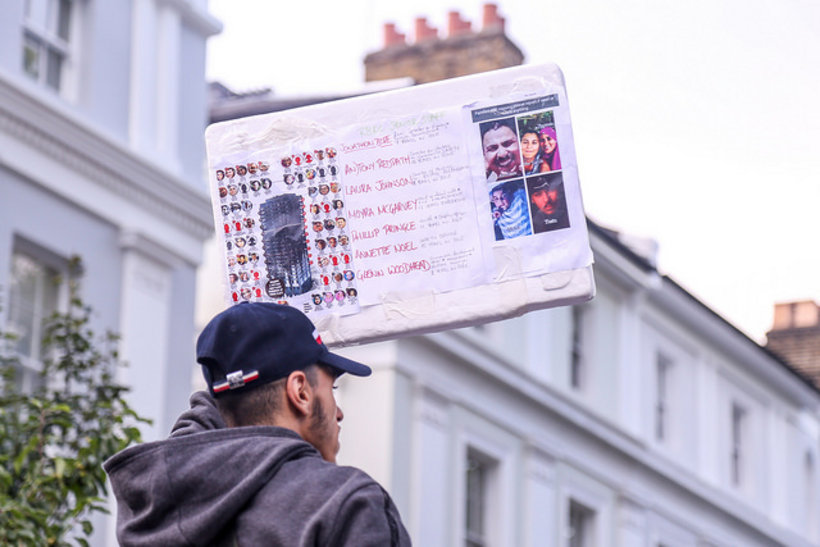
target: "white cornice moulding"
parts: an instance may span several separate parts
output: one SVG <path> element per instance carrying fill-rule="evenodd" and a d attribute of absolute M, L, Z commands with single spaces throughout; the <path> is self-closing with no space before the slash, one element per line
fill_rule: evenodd
<path fill-rule="evenodd" d="M 131 230 L 126 230 L 120 233 L 120 245 L 122 249 L 136 251 L 171 269 L 175 269 L 181 265 L 183 261 L 175 252 L 154 241 L 145 235 Z"/>
<path fill-rule="evenodd" d="M 204 9 L 194 4 L 188 0 L 157 0 L 157 5 L 167 5 L 177 10 L 182 17 L 183 21 L 204 36 L 209 37 L 218 34 L 223 30 L 223 24 Z"/>
<path fill-rule="evenodd" d="M 213 235 L 213 215 L 209 198 L 206 192 L 161 169 L 90 127 L 83 121 L 30 95 L 0 73 L 0 131 L 59 162 L 95 184 L 141 207 L 159 219 L 200 240 L 204 240 Z M 71 202 L 78 200 L 71 188 L 57 188 Z M 0 151 L 0 163 L 7 163 Z M 24 169 L 23 173 L 30 178 L 33 174 Z M 195 176 L 198 180 L 203 175 L 196 172 Z"/>

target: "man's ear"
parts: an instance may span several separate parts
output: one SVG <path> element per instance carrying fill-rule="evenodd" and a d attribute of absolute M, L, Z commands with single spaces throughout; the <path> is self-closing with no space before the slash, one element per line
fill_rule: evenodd
<path fill-rule="evenodd" d="M 298 416 L 309 416 L 313 396 L 312 389 L 308 381 L 306 374 L 301 369 L 290 373 L 287 379 L 285 389 L 288 402 Z"/>

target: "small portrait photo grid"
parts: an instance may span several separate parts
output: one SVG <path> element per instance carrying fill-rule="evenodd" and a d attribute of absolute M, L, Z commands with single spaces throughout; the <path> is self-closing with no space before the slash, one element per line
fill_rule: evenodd
<path fill-rule="evenodd" d="M 346 217 L 344 192 L 334 146 L 272 151 L 246 161 L 223 162 L 213 170 L 215 212 L 222 220 L 226 271 L 225 275 L 229 290 L 229 301 L 236 303 L 247 301 L 272 301 L 297 306 L 306 313 L 326 312 L 345 308 L 354 312 L 358 305 L 358 292 Z"/>
<path fill-rule="evenodd" d="M 495 240 L 501 241 L 570 227 L 563 182 L 559 143 L 553 110 L 481 122 L 479 126 L 482 142 L 482 147 Z"/>

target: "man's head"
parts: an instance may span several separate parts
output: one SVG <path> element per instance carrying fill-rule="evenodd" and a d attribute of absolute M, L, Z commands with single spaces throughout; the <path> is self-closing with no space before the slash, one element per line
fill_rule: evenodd
<path fill-rule="evenodd" d="M 481 124 L 482 144 L 486 168 L 489 173 L 495 174 L 497 179 L 509 178 L 521 175 L 519 144 L 513 120 L 500 120 Z"/>
<path fill-rule="evenodd" d="M 498 212 L 502 213 L 508 209 L 510 205 L 511 200 L 508 192 L 504 187 L 497 187 L 492 190 L 491 197 L 492 204 L 493 204 Z"/>
<path fill-rule="evenodd" d="M 560 202 L 560 187 L 562 183 L 561 178 L 544 177 L 534 184 L 531 189 L 531 199 L 535 208 L 547 215 L 554 215 L 558 210 Z"/>
<path fill-rule="evenodd" d="M 338 446 L 339 422 L 344 416 L 336 404 L 332 392 L 336 378 L 346 372 L 365 377 L 372 372 L 369 367 L 330 352 L 322 342 L 318 332 L 308 318 L 297 309 L 272 303 L 243 303 L 232 307 L 218 315 L 205 327 L 197 342 L 197 360 L 202 366 L 204 377 L 222 415 L 229 426 L 261 425 L 276 425 L 294 430 L 319 450 L 325 460 L 334 461 Z"/>

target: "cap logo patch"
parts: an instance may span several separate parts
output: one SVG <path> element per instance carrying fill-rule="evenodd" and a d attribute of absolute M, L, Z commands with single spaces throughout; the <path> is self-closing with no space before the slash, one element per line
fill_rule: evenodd
<path fill-rule="evenodd" d="M 320 335 L 317 329 L 314 329 L 312 334 L 317 343 L 317 344 L 322 345 L 323 343 Z"/>
<path fill-rule="evenodd" d="M 246 385 L 246 383 L 255 380 L 259 379 L 259 372 L 254 370 L 246 374 L 241 370 L 227 374 L 225 381 L 218 383 L 214 383 L 213 390 L 216 394 L 230 389 L 231 390 L 240 388 Z"/>

